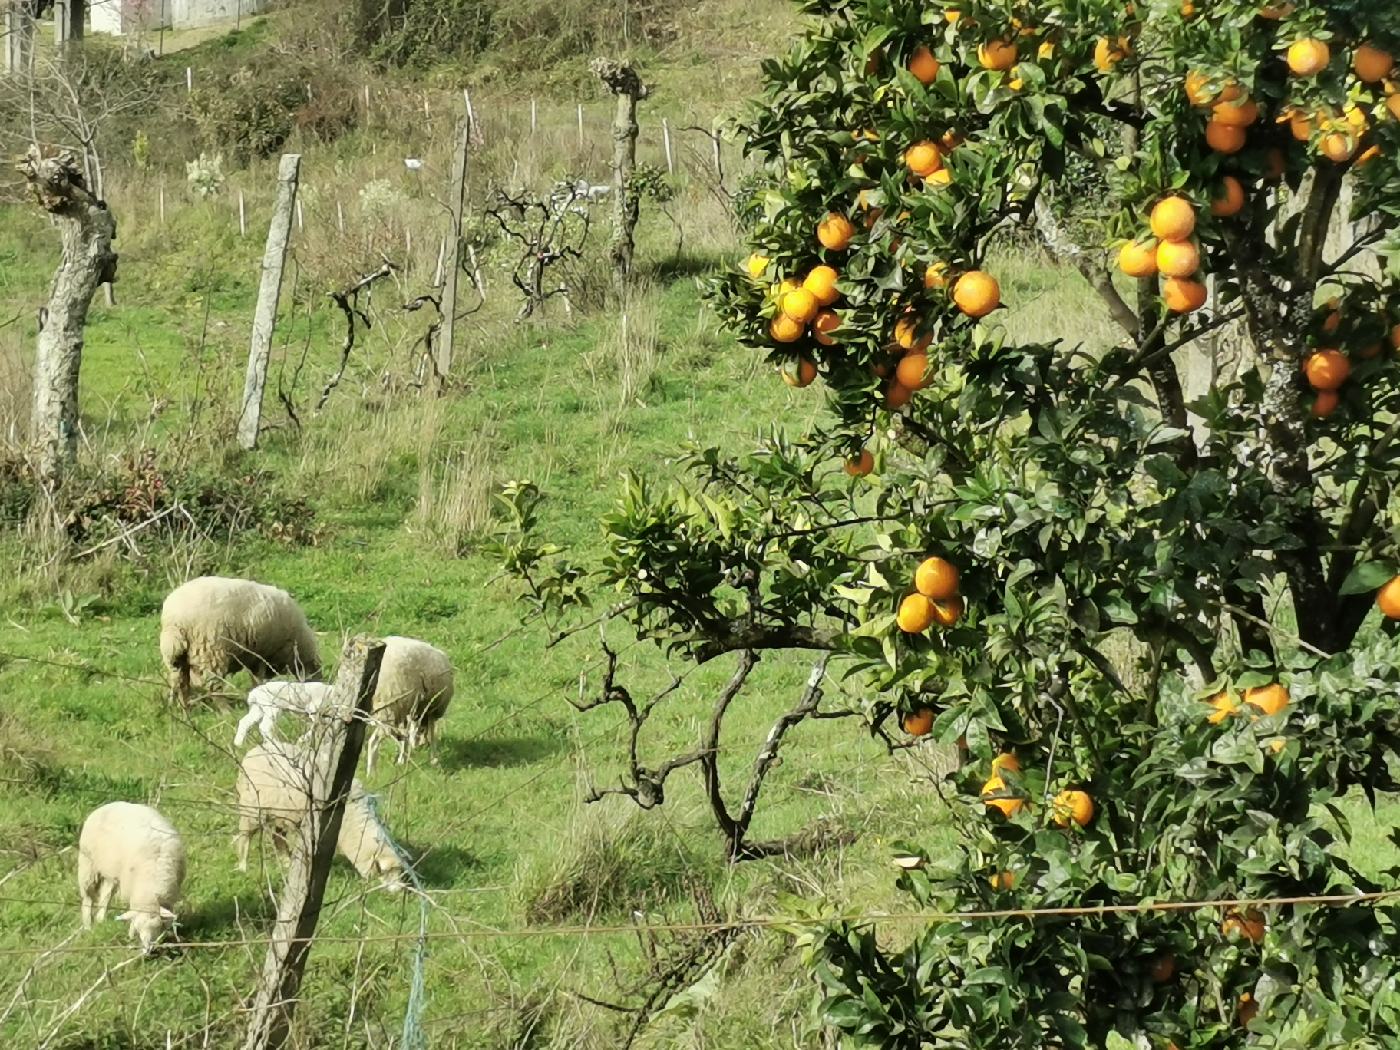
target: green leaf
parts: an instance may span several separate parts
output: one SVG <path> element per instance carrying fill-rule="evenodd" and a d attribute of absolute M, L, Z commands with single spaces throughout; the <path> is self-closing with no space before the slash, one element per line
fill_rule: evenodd
<path fill-rule="evenodd" d="M 1357 564 L 1351 571 L 1341 585 L 1339 593 L 1343 595 L 1363 594 L 1377 590 L 1396 575 L 1395 566 L 1374 560 Z"/>

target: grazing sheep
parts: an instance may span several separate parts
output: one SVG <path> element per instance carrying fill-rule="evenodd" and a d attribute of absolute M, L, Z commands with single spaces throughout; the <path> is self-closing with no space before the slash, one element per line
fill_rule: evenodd
<path fill-rule="evenodd" d="M 236 783 L 239 803 L 238 869 L 246 872 L 250 845 L 254 835 L 265 827 L 272 833 L 275 845 L 285 855 L 289 850 L 288 835 L 294 835 L 307 811 L 312 751 L 289 744 L 273 741 L 252 747 L 243 758 Z M 358 780 L 354 780 L 344 810 L 336 848 L 366 880 L 381 875 L 385 889 L 396 893 L 404 889 L 403 861 Z"/>
<path fill-rule="evenodd" d="M 78 877 L 83 927 L 91 928 L 95 898 L 97 922 L 105 920 L 108 904 L 115 890 L 129 909 L 117 918 L 130 924 L 130 933 L 139 937 L 144 953 L 149 953 L 167 926 L 177 919 L 171 907 L 179 900 L 185 871 L 185 848 L 178 831 L 155 809 L 145 805 L 116 801 L 97 808 L 86 818 L 80 833 L 78 849 Z"/>
<path fill-rule="evenodd" d="M 285 712 L 304 715 L 309 718 L 316 715 L 327 702 L 333 688 L 330 684 L 318 682 L 292 682 L 277 681 L 260 684 L 250 691 L 247 698 L 248 711 L 238 724 L 233 743 L 235 747 L 241 747 L 249 730 L 256 724 L 263 739 L 267 741 L 276 740 L 276 721 L 279 714 Z"/>
<path fill-rule="evenodd" d="M 454 693 L 453 671 L 450 658 L 441 650 L 421 640 L 387 635 L 384 639 L 385 649 L 372 706 L 374 726 L 367 748 L 367 771 L 372 771 L 377 751 L 384 737 L 391 736 L 397 741 L 397 762 L 402 763 L 419 743 L 431 747 L 435 739 L 436 724 L 444 715 Z"/>
<path fill-rule="evenodd" d="M 316 637 L 299 606 L 285 591 L 249 580 L 219 577 L 199 577 L 171 591 L 162 606 L 160 650 L 169 677 L 172 698 L 187 706 L 192 684 L 198 686 L 244 668 L 259 680 L 279 674 L 313 678 L 321 670 Z"/>

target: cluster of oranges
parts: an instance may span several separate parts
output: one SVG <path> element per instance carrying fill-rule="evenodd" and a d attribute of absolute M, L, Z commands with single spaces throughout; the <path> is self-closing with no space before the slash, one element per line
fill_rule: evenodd
<path fill-rule="evenodd" d="M 1132 241 L 1124 245 L 1119 254 L 1119 267 L 1127 276 L 1144 279 L 1159 275 L 1163 278 L 1162 295 L 1169 309 L 1177 313 L 1186 313 L 1200 308 L 1207 300 L 1207 288 L 1197 277 L 1201 262 L 1199 248 L 1192 238 L 1196 225 L 1195 207 L 1182 196 L 1172 195 L 1161 200 L 1152 208 L 1150 226 L 1153 238 Z"/>
<path fill-rule="evenodd" d="M 1303 376 L 1316 393 L 1312 409 L 1313 416 L 1321 419 L 1330 416 L 1338 406 L 1340 398 L 1339 391 L 1351 374 L 1353 357 L 1360 360 L 1371 360 L 1381 355 L 1386 349 L 1385 340 L 1367 340 L 1365 344 L 1353 350 L 1351 356 L 1335 348 L 1339 338 L 1345 338 L 1342 301 L 1336 297 L 1323 304 L 1319 315 L 1321 319 L 1314 334 L 1315 342 L 1324 344 L 1331 343 L 1332 347 L 1324 346 L 1307 355 L 1302 366 Z M 1400 348 L 1400 324 L 1390 329 L 1389 342 L 1392 347 Z"/>
<path fill-rule="evenodd" d="M 964 603 L 959 593 L 960 576 L 956 567 L 942 557 L 934 556 L 922 562 L 915 571 L 914 582 L 915 591 L 901 601 L 897 615 L 899 629 L 910 634 L 922 633 L 935 624 L 943 628 L 953 627 L 964 613 Z"/>
<path fill-rule="evenodd" d="M 995 757 L 991 764 L 990 775 L 981 787 L 980 796 L 986 807 L 999 811 L 1007 818 L 1014 817 L 1027 806 L 1026 799 L 1010 791 L 1003 775 L 1005 771 L 1020 773 L 1021 765 L 1014 753 L 1006 752 Z M 1072 824 L 1082 828 L 1088 826 L 1095 816 L 1096 808 L 1093 798 L 1089 793 L 1080 789 L 1067 789 L 1056 795 L 1051 804 L 1051 820 L 1056 827 L 1067 828 Z M 1012 888 L 1015 880 L 1014 873 L 1001 872 L 993 877 L 993 888 Z"/>
<path fill-rule="evenodd" d="M 790 277 L 782 280 L 771 289 L 778 309 L 769 326 L 769 333 L 773 341 L 784 344 L 795 343 L 810 331 L 812 338 L 822 345 L 833 345 L 831 333 L 840 325 L 840 317 L 829 307 L 842 297 L 837 288 L 838 274 L 833 267 L 822 264 L 814 267 L 800 280 Z M 799 356 L 793 365 L 782 370 L 783 379 L 792 387 L 806 387 L 817 377 L 816 363 L 808 357 Z M 764 280 L 770 265 L 770 259 L 755 253 L 746 260 L 745 267 L 751 279 L 758 281 Z"/>

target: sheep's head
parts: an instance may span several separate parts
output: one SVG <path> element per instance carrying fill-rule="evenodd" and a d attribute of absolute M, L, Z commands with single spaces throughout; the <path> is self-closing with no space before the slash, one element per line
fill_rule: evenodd
<path fill-rule="evenodd" d="M 168 928 L 173 926 L 178 918 L 174 912 L 162 905 L 154 909 L 131 909 L 117 916 L 117 921 L 128 922 L 131 935 L 140 938 L 143 954 L 150 954 L 158 941 Z"/>
<path fill-rule="evenodd" d="M 382 879 L 381 885 L 387 891 L 393 893 L 402 893 L 406 888 L 404 866 L 402 860 L 392 849 L 382 846 L 375 861 L 375 869 Z"/>

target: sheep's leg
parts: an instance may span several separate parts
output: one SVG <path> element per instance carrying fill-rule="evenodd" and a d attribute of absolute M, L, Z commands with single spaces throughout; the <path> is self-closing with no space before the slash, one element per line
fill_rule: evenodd
<path fill-rule="evenodd" d="M 245 873 L 247 869 L 249 851 L 252 839 L 259 827 L 259 823 L 256 817 L 248 814 L 241 814 L 236 842 L 238 858 L 238 870 Z"/>
<path fill-rule="evenodd" d="M 255 723 L 259 723 L 260 713 L 256 708 L 250 708 L 238 724 L 233 743 L 235 747 L 241 747 L 249 731 Z M 266 737 L 265 730 L 262 735 Z"/>
<path fill-rule="evenodd" d="M 93 897 L 101 878 L 93 870 L 91 860 L 85 851 L 80 850 L 78 861 L 78 882 L 80 891 L 82 924 L 84 928 L 91 928 L 93 919 Z"/>
<path fill-rule="evenodd" d="M 371 733 L 370 737 L 366 750 L 366 774 L 372 773 L 378 751 L 382 741 L 382 729 L 377 725 Z"/>
<path fill-rule="evenodd" d="M 97 905 L 95 920 L 100 923 L 105 921 L 110 901 L 117 886 L 116 880 L 102 878 L 99 885 Z"/>
<path fill-rule="evenodd" d="M 262 738 L 266 741 L 274 741 L 278 739 L 276 728 L 278 713 L 277 708 L 268 708 L 264 712 L 259 724 L 259 728 Z"/>

